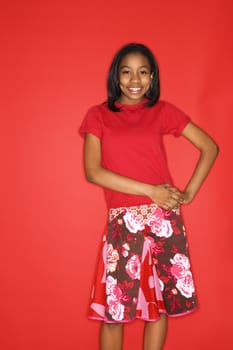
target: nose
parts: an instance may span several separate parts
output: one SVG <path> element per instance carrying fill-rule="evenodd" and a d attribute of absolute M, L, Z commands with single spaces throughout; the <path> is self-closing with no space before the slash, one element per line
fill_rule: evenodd
<path fill-rule="evenodd" d="M 131 81 L 135 82 L 133 81 L 139 81 L 140 80 L 139 75 L 136 71 L 135 73 L 132 73 L 131 80 Z"/>

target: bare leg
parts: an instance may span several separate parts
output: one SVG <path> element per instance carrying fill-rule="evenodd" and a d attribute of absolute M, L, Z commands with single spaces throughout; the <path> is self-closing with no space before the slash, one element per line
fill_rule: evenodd
<path fill-rule="evenodd" d="M 122 348 L 123 334 L 123 324 L 110 324 L 102 323 L 100 331 L 100 349 L 103 350 L 121 350 Z"/>
<path fill-rule="evenodd" d="M 167 316 L 163 314 L 161 314 L 161 316 L 160 320 L 153 322 L 145 322 L 144 331 L 144 336 L 143 349 L 146 350 L 162 350 L 165 341 L 167 329 Z"/>

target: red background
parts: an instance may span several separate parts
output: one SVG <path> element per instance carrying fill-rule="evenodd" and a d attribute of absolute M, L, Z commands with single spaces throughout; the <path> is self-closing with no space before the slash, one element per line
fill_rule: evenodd
<path fill-rule="evenodd" d="M 86 310 L 99 242 L 106 215 L 104 200 L 101 189 L 87 183 L 84 178 L 82 164 L 82 140 L 77 134 L 77 130 L 86 111 L 90 106 L 104 100 L 106 74 L 113 55 L 118 48 L 127 42 L 136 41 L 145 43 L 156 53 L 160 66 L 163 98 L 177 105 L 192 117 L 193 121 L 209 132 L 220 146 L 220 155 L 214 168 L 194 202 L 183 209 L 189 240 L 192 260 L 200 303 L 199 311 L 189 316 L 171 320 L 165 349 L 191 350 L 196 349 L 232 349 L 232 288 L 230 268 L 232 264 L 232 221 L 230 213 L 232 203 L 231 144 L 232 131 L 233 47 L 233 6 L 231 0 L 173 1 L 108 1 L 59 0 L 55 1 L 7 1 L 1 4 L 0 14 L 1 36 L 1 173 L 0 294 L 0 350 L 51 350 L 98 349 L 98 333 L 99 323 L 86 320 Z M 198 154 L 185 140 L 167 137 L 166 142 L 170 167 L 177 185 L 183 187 L 191 173 Z M 142 321 L 126 326 L 125 339 L 125 349 L 141 349 Z"/>

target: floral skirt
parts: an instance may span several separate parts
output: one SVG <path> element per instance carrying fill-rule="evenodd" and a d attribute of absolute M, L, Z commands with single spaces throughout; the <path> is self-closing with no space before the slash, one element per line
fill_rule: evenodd
<path fill-rule="evenodd" d="M 196 294 L 191 270 L 186 236 L 179 209 L 166 211 L 155 204 L 117 208 L 109 210 L 109 221 L 103 236 L 91 298 L 88 316 L 93 319 L 101 320 L 107 323 L 130 322 L 137 318 L 149 321 L 154 321 L 160 318 L 160 313 L 164 313 L 170 316 L 177 316 L 187 314 L 197 308 Z"/>

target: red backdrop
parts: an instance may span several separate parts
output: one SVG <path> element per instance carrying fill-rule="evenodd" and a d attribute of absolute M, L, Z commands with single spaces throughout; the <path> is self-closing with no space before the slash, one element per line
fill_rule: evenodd
<path fill-rule="evenodd" d="M 151 47 L 159 60 L 162 85 L 162 97 L 177 105 L 192 117 L 194 121 L 209 132 L 220 146 L 221 152 L 215 167 L 195 201 L 183 210 L 187 228 L 200 305 L 199 311 L 189 316 L 171 320 L 166 349 L 192 350 L 197 349 L 225 350 L 233 348 L 230 328 L 232 308 L 231 260 L 232 226 L 230 212 L 232 202 L 231 165 L 233 62 L 232 34 L 233 30 L 232 12 L 232 0 L 206 0 L 189 2 L 184 0 L 158 2 L 124 1 L 117 2 L 72 0 L 42 1 L 9 1 L 1 4 L 0 14 L 1 36 L 1 166 L 0 301 L 0 350 L 53 350 L 98 349 L 98 322 L 86 320 L 86 311 L 97 251 L 106 214 L 104 201 L 101 189 L 87 183 L 84 178 L 82 164 L 82 141 L 76 132 L 88 107 L 105 100 L 105 83 L 107 70 L 113 55 L 120 46 L 131 41 L 139 41 Z M 177 185 L 181 187 L 186 183 L 197 158 L 197 152 L 184 140 L 167 137 L 166 142 L 170 167 Z M 125 349 L 141 349 L 142 322 L 138 321 L 125 327 Z"/>

